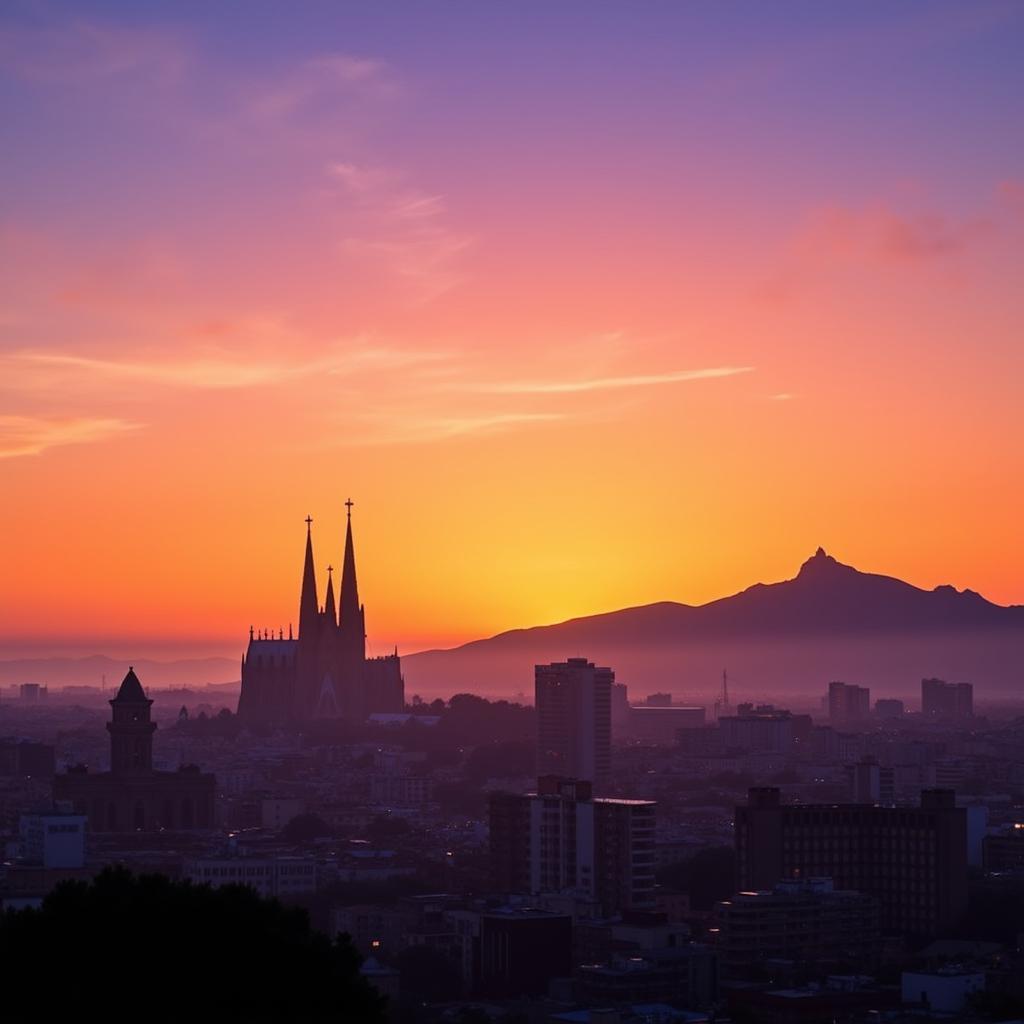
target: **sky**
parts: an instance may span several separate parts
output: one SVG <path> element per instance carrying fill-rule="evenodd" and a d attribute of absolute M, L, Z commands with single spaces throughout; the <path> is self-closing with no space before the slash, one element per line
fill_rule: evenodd
<path fill-rule="evenodd" d="M 295 621 L 307 514 L 320 567 L 341 562 L 345 500 L 350 497 L 371 652 L 446 646 L 503 630 L 659 600 L 701 603 L 758 582 L 789 578 L 819 544 L 842 561 L 926 586 L 970 587 L 1001 603 L 1024 603 L 1022 356 L 1024 212 L 1024 2 L 777 3 L 565 2 L 13 3 L 0 18 L 0 653 L 240 654 L 250 625 L 277 629 Z"/>

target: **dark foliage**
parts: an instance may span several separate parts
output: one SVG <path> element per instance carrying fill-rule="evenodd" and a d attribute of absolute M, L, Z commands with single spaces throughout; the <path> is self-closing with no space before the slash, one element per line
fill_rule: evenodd
<path fill-rule="evenodd" d="M 481 784 L 492 778 L 503 778 L 533 774 L 535 762 L 535 742 L 524 740 L 505 740 L 482 744 L 471 751 L 466 760 L 463 772 L 465 778 Z"/>
<path fill-rule="evenodd" d="M 373 1024 L 384 1021 L 383 1001 L 358 973 L 359 958 L 346 936 L 334 941 L 310 929 L 306 913 L 263 899 L 246 887 L 232 886 L 217 890 L 156 876 L 135 876 L 123 869 L 107 869 L 91 883 L 65 882 L 58 886 L 39 910 L 24 910 L 0 915 L 0 957 L 8 983 L 4 1009 L 4 1021 L 49 1020 L 156 1021 L 357 1021 Z"/>

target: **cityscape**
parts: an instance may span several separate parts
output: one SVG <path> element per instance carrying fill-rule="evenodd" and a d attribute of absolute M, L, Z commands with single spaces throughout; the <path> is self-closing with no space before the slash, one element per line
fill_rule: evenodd
<path fill-rule="evenodd" d="M 1024 241 L 1023 4 L 487 3 L 167 4 L 58 0 L 0 11 L 0 103 L 7 198 L 0 217 L 0 527 L 0 1021 L 326 1021 L 357 1024 L 1018 1024 L 1024 1020 L 1024 550 L 1019 543 L 1022 473 L 1020 260 Z"/>

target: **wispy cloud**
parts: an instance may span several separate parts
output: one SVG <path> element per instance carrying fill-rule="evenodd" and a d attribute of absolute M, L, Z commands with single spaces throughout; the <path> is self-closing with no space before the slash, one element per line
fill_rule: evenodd
<path fill-rule="evenodd" d="M 321 100 L 337 100 L 339 93 L 362 96 L 370 95 L 379 98 L 388 98 L 398 91 L 397 81 L 389 66 L 383 61 L 359 55 L 340 53 L 331 53 L 308 59 L 281 75 L 270 85 L 259 89 L 249 103 L 249 113 L 259 117 L 284 117 L 299 112 L 302 108 Z"/>
<path fill-rule="evenodd" d="M 176 359 L 154 358 L 149 360 L 104 358 L 71 354 L 28 351 L 18 352 L 0 360 L 0 366 L 11 372 L 43 373 L 41 384 L 51 381 L 45 374 L 71 373 L 81 385 L 84 375 L 107 382 L 137 381 L 169 386 L 213 390 L 230 390 L 284 384 L 298 379 L 319 376 L 348 376 L 360 373 L 410 367 L 446 358 L 442 352 L 391 348 L 370 344 L 347 345 L 318 356 L 286 360 L 229 353 L 207 352 Z"/>
<path fill-rule="evenodd" d="M 57 418 L 11 415 L 0 415 L 0 459 L 41 454 L 50 448 L 67 445 L 98 442 L 139 428 L 142 425 L 115 418 L 77 417 Z"/>
<path fill-rule="evenodd" d="M 698 369 L 670 371 L 666 373 L 601 377 L 578 380 L 499 382 L 491 384 L 474 385 L 471 389 L 494 394 L 564 394 L 637 388 L 700 380 L 729 377 L 754 371 L 752 366 L 738 367 L 726 366 Z"/>
<path fill-rule="evenodd" d="M 447 222 L 445 196 L 424 191 L 405 183 L 402 175 L 387 168 L 337 160 L 327 167 L 327 174 L 343 189 L 344 197 L 361 211 L 365 222 L 360 230 L 341 239 L 340 248 L 343 253 L 364 263 L 368 260 L 378 262 L 407 284 L 417 300 L 427 302 L 458 284 L 464 278 L 456 260 L 472 243 L 470 236 L 452 229 Z"/>
<path fill-rule="evenodd" d="M 21 78 L 43 84 L 67 85 L 137 74 L 156 82 L 178 81 L 189 62 L 187 47 L 179 34 L 163 29 L 148 29 L 78 20 L 65 23 L 43 23 L 3 26 L 0 30 L 0 68 Z"/>
<path fill-rule="evenodd" d="M 426 443 L 479 435 L 487 435 L 505 432 L 519 428 L 566 420 L 569 415 L 558 412 L 513 412 L 445 415 L 428 413 L 416 414 L 369 413 L 359 418 L 362 428 L 352 440 L 341 441 L 341 445 L 382 445 Z"/>

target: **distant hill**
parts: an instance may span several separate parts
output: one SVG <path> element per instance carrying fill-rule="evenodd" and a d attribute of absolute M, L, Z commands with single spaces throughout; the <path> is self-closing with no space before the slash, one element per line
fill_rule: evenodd
<path fill-rule="evenodd" d="M 740 698 L 787 692 L 823 693 L 829 679 L 844 679 L 897 695 L 916 693 L 921 676 L 932 675 L 976 682 L 979 687 L 1004 696 L 1020 688 L 1024 675 L 1024 606 L 1002 607 L 973 592 L 942 585 L 929 592 L 888 576 L 864 573 L 841 563 L 819 548 L 790 581 L 755 585 L 735 595 L 698 606 L 664 602 L 575 619 L 558 624 L 515 630 L 448 650 L 427 651 L 402 658 L 408 693 L 432 694 L 467 689 L 485 693 L 531 692 L 533 664 L 581 655 L 611 666 L 637 696 L 659 689 L 708 700 L 717 690 L 723 669 L 729 670 Z"/>
<path fill-rule="evenodd" d="M 99 686 L 105 675 L 108 689 L 118 685 L 128 669 L 127 661 L 99 655 L 83 657 L 26 658 L 0 661 L 0 685 L 6 686 L 35 681 L 48 686 L 82 685 Z M 194 686 L 238 682 L 240 670 L 238 660 L 218 657 L 164 661 L 136 659 L 132 663 L 146 689 L 179 686 Z"/>

